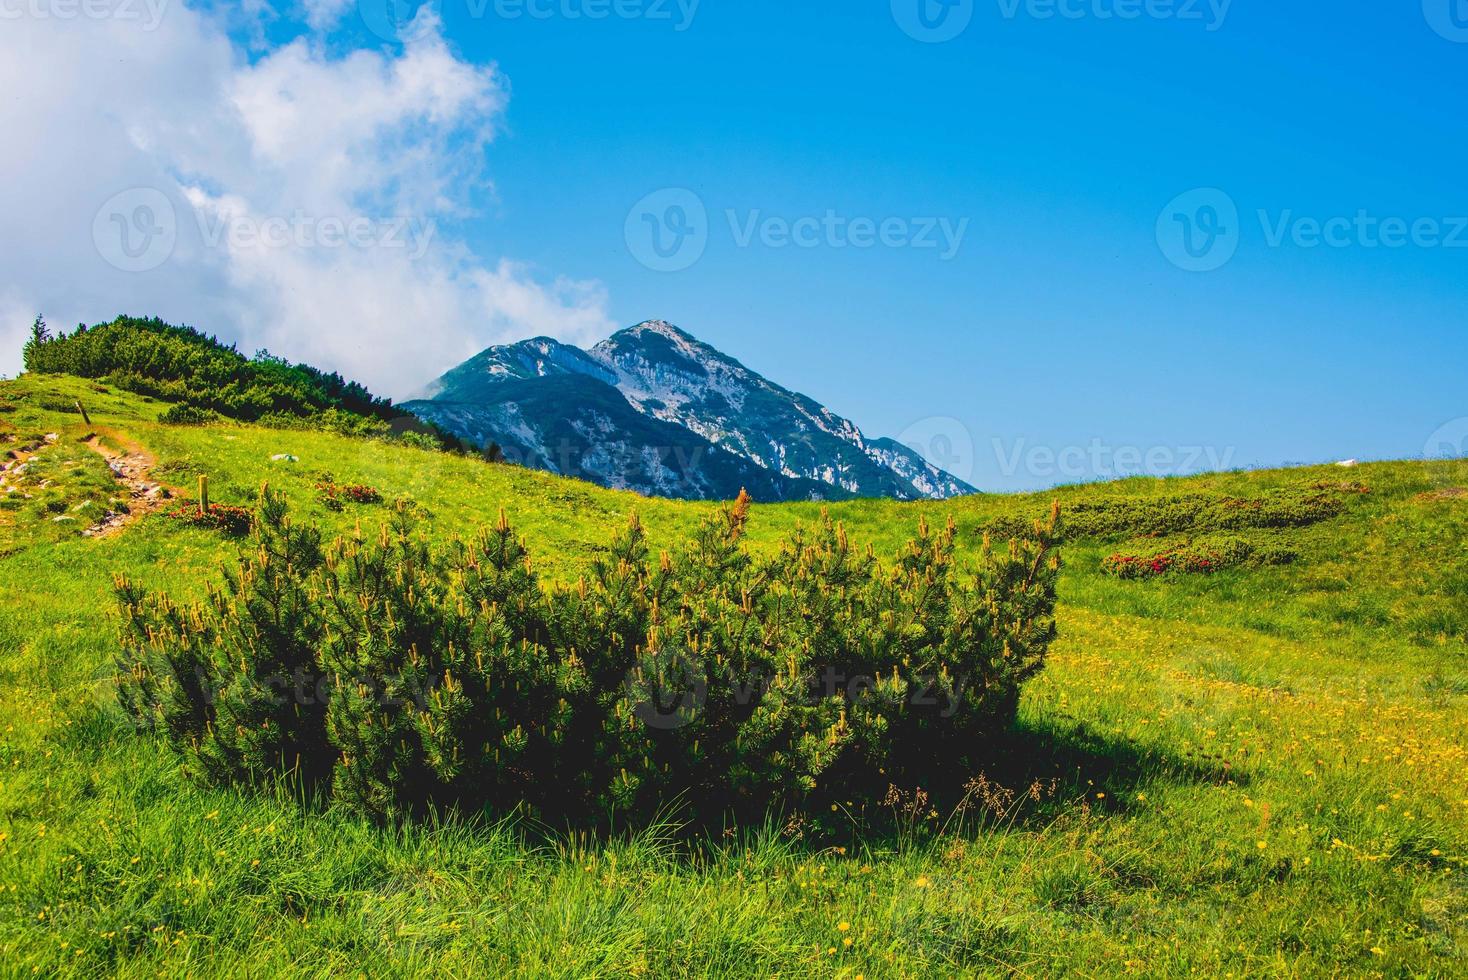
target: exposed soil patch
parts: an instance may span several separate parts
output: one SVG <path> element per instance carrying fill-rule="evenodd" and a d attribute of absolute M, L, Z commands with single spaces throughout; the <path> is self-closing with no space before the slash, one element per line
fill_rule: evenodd
<path fill-rule="evenodd" d="M 3 438 L 3 443 L 9 447 L 0 459 L 0 494 L 24 493 L 20 484 L 15 481 L 26 473 L 28 462 L 35 453 L 46 446 L 56 443 L 60 437 L 54 433 L 49 433 L 42 438 L 32 441 L 21 441 L 15 434 L 6 434 Z"/>
<path fill-rule="evenodd" d="M 1422 502 L 1447 501 L 1468 499 L 1468 488 L 1460 487 L 1451 487 L 1418 494 L 1415 499 Z"/>
<path fill-rule="evenodd" d="M 83 531 L 85 536 L 104 537 L 119 532 L 129 524 L 147 514 L 162 508 L 171 495 L 167 489 L 151 479 L 150 471 L 154 461 L 151 456 L 141 450 L 119 451 L 103 444 L 99 437 L 93 436 L 84 443 L 106 459 L 115 479 L 127 489 L 129 496 L 128 510 L 108 512 L 95 524 Z"/>

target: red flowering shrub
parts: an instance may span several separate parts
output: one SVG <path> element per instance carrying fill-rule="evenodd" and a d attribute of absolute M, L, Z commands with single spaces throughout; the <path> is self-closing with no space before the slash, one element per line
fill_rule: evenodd
<path fill-rule="evenodd" d="M 329 475 L 325 475 L 321 481 L 315 485 L 322 503 L 330 510 L 341 511 L 346 503 L 363 504 L 373 504 L 381 502 L 383 496 L 376 488 L 362 484 L 338 484 Z"/>
<path fill-rule="evenodd" d="M 1240 566 L 1254 567 L 1288 564 L 1298 559 L 1298 554 L 1290 549 L 1277 546 L 1260 546 L 1242 538 L 1227 536 L 1207 536 L 1141 553 L 1114 553 L 1103 559 L 1101 567 L 1103 573 L 1124 579 L 1140 579 L 1160 576 L 1175 572 L 1185 574 L 1209 574 L 1226 568 Z"/>
<path fill-rule="evenodd" d="M 220 531 L 231 537 L 239 537 L 249 533 L 253 522 L 253 515 L 250 509 L 230 505 L 210 503 L 202 512 L 197 502 L 182 501 L 176 509 L 166 512 L 168 517 L 196 526 Z"/>

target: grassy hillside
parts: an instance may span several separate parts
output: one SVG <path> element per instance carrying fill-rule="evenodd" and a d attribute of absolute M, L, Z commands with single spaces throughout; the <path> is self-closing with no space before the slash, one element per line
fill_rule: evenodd
<path fill-rule="evenodd" d="M 1450 974 L 1468 970 L 1468 505 L 1468 464 L 1410 462 L 1147 480 L 936 503 L 853 501 L 830 505 L 856 539 L 890 551 L 910 536 L 920 516 L 956 518 L 965 548 L 1058 500 L 1085 533 L 1066 542 L 1059 638 L 1045 672 L 1027 688 L 1014 741 L 967 813 L 930 815 L 908 798 L 895 802 L 902 833 L 819 845 L 772 824 L 692 843 L 661 827 L 607 840 L 508 823 L 377 828 L 347 814 L 301 804 L 285 784 L 264 795 L 209 789 L 186 781 L 162 743 L 127 729 L 112 699 L 112 573 L 125 570 L 145 587 L 200 594 L 237 544 L 157 512 L 101 539 L 79 533 L 121 494 L 85 436 L 151 454 L 153 479 L 188 492 L 207 474 L 215 501 L 246 505 L 264 480 L 288 493 L 297 514 L 341 531 L 382 518 L 381 505 L 327 506 L 316 487 L 323 475 L 418 500 L 444 538 L 492 521 L 503 505 L 551 578 L 572 578 L 635 508 L 655 545 L 681 540 L 710 505 L 650 500 L 516 468 L 365 439 L 240 425 L 168 426 L 155 421 L 168 404 L 66 376 L 28 376 L 0 385 L 0 450 L 36 450 L 0 505 L 0 974 L 13 975 L 342 973 L 581 976 L 747 974 L 887 977 L 965 973 Z M 1104 558 L 1201 548 L 1221 538 L 1290 552 L 1294 561 L 1130 580 L 1102 573 Z M 758 547 L 771 548 L 815 505 L 756 505 L 749 533 Z M 1295 500 L 1329 499 L 1329 516 L 1285 526 Z M 1140 527 L 1139 516 L 1162 514 L 1177 526 Z"/>

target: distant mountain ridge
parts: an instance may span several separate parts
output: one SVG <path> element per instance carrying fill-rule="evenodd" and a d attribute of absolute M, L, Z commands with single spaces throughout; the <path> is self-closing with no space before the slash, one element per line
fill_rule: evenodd
<path fill-rule="evenodd" d="M 429 397 L 401 406 L 465 439 L 480 443 L 496 442 L 516 462 L 646 494 L 697 499 L 727 499 L 743 487 L 762 500 L 839 499 L 856 496 L 904 499 L 946 498 L 976 491 L 893 439 L 868 439 L 857 426 L 809 398 L 783 388 L 670 323 L 654 320 L 621 330 L 588 351 L 544 337 L 489 348 L 441 376 L 429 389 Z"/>

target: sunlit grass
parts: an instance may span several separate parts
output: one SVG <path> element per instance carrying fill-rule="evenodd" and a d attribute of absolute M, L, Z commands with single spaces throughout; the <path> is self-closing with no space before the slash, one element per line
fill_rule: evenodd
<path fill-rule="evenodd" d="M 1275 535 L 1302 555 L 1297 564 L 1125 583 L 1098 571 L 1116 541 L 1067 544 L 1058 640 L 1046 671 L 1026 689 L 1019 729 L 989 775 L 1018 793 L 957 814 L 915 814 L 903 833 L 875 838 L 857 832 L 818 844 L 784 834 L 785 819 L 693 841 L 665 826 L 595 840 L 578 831 L 460 815 L 436 824 L 383 829 L 296 798 L 289 784 L 257 795 L 201 787 L 181 777 L 168 749 L 126 728 L 111 698 L 111 572 L 125 569 L 147 587 L 202 591 L 235 544 L 155 514 L 109 540 L 84 539 L 66 522 L 0 524 L 0 969 L 6 975 L 307 974 L 928 976 L 964 973 L 1455 974 L 1468 948 L 1468 566 L 1468 501 L 1434 492 L 1468 484 L 1468 464 L 1366 465 L 1345 475 L 1370 485 L 1337 519 Z M 572 577 L 634 507 L 655 543 L 681 539 L 704 506 L 642 499 L 523 470 L 341 437 L 238 426 L 166 427 L 153 421 L 163 407 L 67 378 L 0 384 L 0 431 L 58 432 L 68 449 L 87 428 L 67 405 L 81 397 L 97 430 L 135 439 L 157 456 L 159 479 L 190 492 L 204 473 L 218 502 L 246 503 L 264 480 L 290 494 L 296 512 L 342 531 L 385 513 L 377 504 L 327 509 L 315 488 L 320 472 L 422 502 L 437 536 L 465 533 L 506 508 L 550 577 Z M 1333 467 L 1114 484 L 926 505 L 860 500 L 831 508 L 860 538 L 890 550 L 911 535 L 919 514 L 955 516 L 969 548 L 994 516 L 1040 514 L 1048 503 L 1205 490 L 1242 496 L 1344 475 Z M 750 532 L 768 548 L 816 506 L 756 506 Z M 92 493 L 96 469 L 58 466 L 57 494 Z"/>

